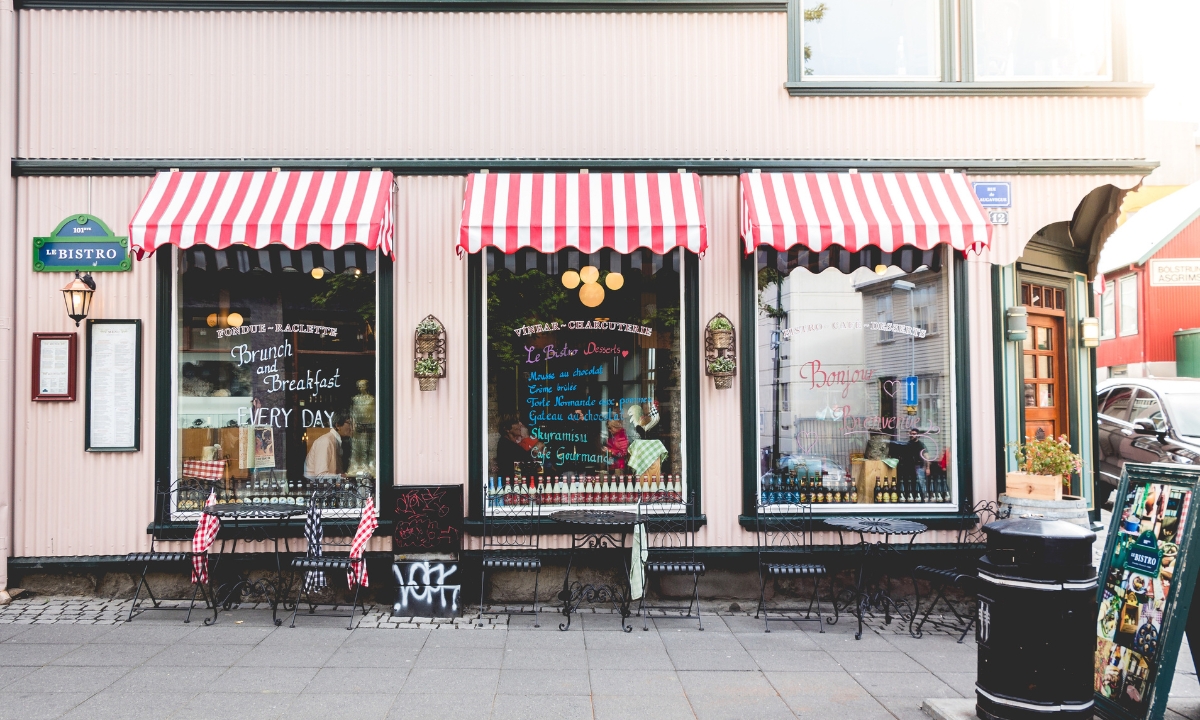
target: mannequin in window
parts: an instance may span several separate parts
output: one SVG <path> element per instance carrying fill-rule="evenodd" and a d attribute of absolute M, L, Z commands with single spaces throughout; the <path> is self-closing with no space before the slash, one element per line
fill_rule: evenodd
<path fill-rule="evenodd" d="M 355 432 L 352 440 L 350 458 L 346 474 L 374 476 L 374 452 L 376 412 L 375 399 L 368 391 L 369 383 L 367 379 L 359 379 L 356 384 L 359 393 L 351 399 L 351 416 L 354 422 Z"/>

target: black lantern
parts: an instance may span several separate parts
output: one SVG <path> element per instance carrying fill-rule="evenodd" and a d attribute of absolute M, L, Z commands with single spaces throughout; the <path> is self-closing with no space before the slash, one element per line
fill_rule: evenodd
<path fill-rule="evenodd" d="M 65 303 L 69 317 L 74 320 L 77 328 L 89 313 L 93 295 L 97 285 L 89 273 L 81 276 L 76 272 L 73 280 L 62 289 Z"/>

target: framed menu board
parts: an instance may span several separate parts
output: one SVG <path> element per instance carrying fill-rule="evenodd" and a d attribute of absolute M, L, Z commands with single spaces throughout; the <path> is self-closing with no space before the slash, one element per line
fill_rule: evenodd
<path fill-rule="evenodd" d="M 1200 535 L 1197 531 L 1196 493 L 1200 486 L 1200 469 L 1181 465 L 1149 465 L 1126 463 L 1101 561 L 1094 682 L 1096 714 L 1109 720 L 1139 720 L 1163 717 L 1182 639 L 1187 623 L 1200 556 Z"/>
<path fill-rule="evenodd" d="M 36 401 L 72 401 L 76 400 L 77 350 L 77 333 L 33 333 L 32 359 L 31 400 Z"/>
<path fill-rule="evenodd" d="M 92 452 L 134 452 L 140 450 L 141 354 L 141 320 L 87 320 L 85 437 L 85 450 Z"/>

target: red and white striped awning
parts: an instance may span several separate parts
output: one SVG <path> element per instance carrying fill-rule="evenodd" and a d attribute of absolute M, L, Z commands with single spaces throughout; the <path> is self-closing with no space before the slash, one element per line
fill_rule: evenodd
<path fill-rule="evenodd" d="M 498 174 L 470 174 L 467 182 L 458 247 L 459 254 L 495 247 L 508 255 L 526 247 L 546 254 L 569 248 L 590 254 L 606 247 L 623 254 L 645 248 L 662 255 L 680 246 L 702 256 L 707 248 L 707 230 L 699 177 L 692 173 Z"/>
<path fill-rule="evenodd" d="M 747 173 L 742 175 L 742 234 L 747 255 L 763 245 L 782 251 L 800 243 L 816 253 L 836 244 L 854 253 L 870 245 L 889 253 L 907 245 L 926 250 L 945 243 L 960 251 L 980 251 L 989 246 L 993 229 L 966 178 L 962 173 Z"/>
<path fill-rule="evenodd" d="M 129 225 L 130 247 L 139 259 L 170 243 L 185 248 L 202 245 L 219 250 L 236 244 L 258 249 L 277 243 L 294 250 L 314 243 L 331 250 L 354 243 L 392 255 L 392 172 L 379 171 L 262 171 L 254 172 L 159 172 Z"/>

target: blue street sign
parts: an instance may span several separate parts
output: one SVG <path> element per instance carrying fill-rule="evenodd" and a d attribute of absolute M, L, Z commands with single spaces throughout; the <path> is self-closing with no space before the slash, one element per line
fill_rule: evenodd
<path fill-rule="evenodd" d="M 908 376 L 904 378 L 905 396 L 905 405 L 910 406 L 918 406 L 918 380 L 917 376 Z"/>
<path fill-rule="evenodd" d="M 127 236 L 114 236 L 102 221 L 91 215 L 82 214 L 64 219 L 49 237 L 34 237 L 34 272 L 64 272 L 129 271 L 131 267 Z"/>
<path fill-rule="evenodd" d="M 996 182 L 992 183 L 972 182 L 975 193 L 983 208 L 1011 208 L 1011 182 Z"/>

